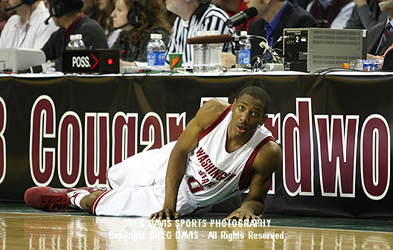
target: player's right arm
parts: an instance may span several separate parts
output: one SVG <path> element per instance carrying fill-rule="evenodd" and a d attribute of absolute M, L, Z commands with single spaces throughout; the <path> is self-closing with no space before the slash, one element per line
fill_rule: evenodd
<path fill-rule="evenodd" d="M 196 115 L 188 124 L 186 128 L 180 136 L 174 148 L 171 153 L 166 174 L 165 191 L 165 197 L 163 209 L 151 215 L 149 219 L 162 219 L 166 218 L 168 219 L 172 218 L 176 219 L 180 217 L 180 214 L 176 210 L 176 205 L 178 190 L 186 169 L 188 153 L 192 151 L 198 144 L 200 133 L 211 125 L 222 113 L 229 104 L 217 99 L 212 99 L 204 104 L 199 110 Z"/>

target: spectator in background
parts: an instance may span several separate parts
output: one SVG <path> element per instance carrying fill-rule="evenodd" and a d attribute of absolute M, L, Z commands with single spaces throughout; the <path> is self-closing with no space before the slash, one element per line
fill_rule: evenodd
<path fill-rule="evenodd" d="M 50 16 L 49 12 L 45 5 L 42 1 L 28 0 L 5 0 L 5 5 L 8 11 L 15 11 L 15 14 L 9 18 L 2 31 L 0 39 L 0 48 L 24 48 L 41 49 L 43 45 L 47 42 L 52 33 L 58 29 L 54 22 L 50 19 L 47 25 L 45 23 L 46 19 Z"/>
<path fill-rule="evenodd" d="M 98 0 L 83 0 L 83 6 L 81 10 L 82 12 L 90 18 L 92 19 L 97 20 L 99 11 L 98 6 Z"/>
<path fill-rule="evenodd" d="M 165 18 L 165 14 L 164 7 L 161 0 L 116 0 L 116 7 L 112 14 L 114 28 L 122 29 L 122 32 L 113 46 L 112 49 L 116 49 L 120 51 L 120 67 L 127 66 L 137 66 L 137 62 L 146 63 L 147 61 L 147 45 L 150 39 L 150 35 L 153 33 L 162 35 L 162 39 L 166 45 L 168 44 L 170 28 L 169 24 Z"/>
<path fill-rule="evenodd" d="M 378 23 L 385 21 L 387 17 L 387 13 L 381 11 L 379 5 L 378 6 L 379 0 L 353 0 L 356 4 L 353 9 L 352 15 L 351 16 L 347 23 L 346 28 L 353 29 L 365 29 L 369 30 Z"/>
<path fill-rule="evenodd" d="M 169 65 L 169 53 L 183 53 L 183 66 L 186 67 L 192 66 L 193 56 L 193 51 L 192 46 L 187 44 L 187 39 L 189 38 L 196 37 L 198 31 L 202 31 L 204 36 L 208 30 L 218 31 L 218 34 L 229 34 L 233 35 L 234 29 L 226 26 L 225 23 L 228 18 L 228 16 L 225 11 L 211 4 L 211 0 L 166 0 L 166 9 L 179 16 L 175 20 L 166 55 L 166 61 Z M 232 43 L 226 43 L 223 47 L 223 51 L 232 53 Z"/>
<path fill-rule="evenodd" d="M 308 4 L 306 10 L 312 14 L 317 22 L 319 27 L 324 28 L 341 29 L 345 28 L 347 23 L 351 16 L 354 7 L 356 3 L 351 0 L 314 0 Z"/>
<path fill-rule="evenodd" d="M 0 35 L 7 21 L 12 14 L 14 14 L 14 12 L 12 11 L 5 11 L 4 9 L 6 8 L 5 1 L 6 0 L 0 0 Z"/>
<path fill-rule="evenodd" d="M 44 51 L 47 60 L 51 60 L 56 62 L 56 69 L 61 70 L 61 60 L 62 52 L 66 47 L 70 40 L 70 34 L 82 34 L 82 38 L 87 48 L 100 49 L 107 49 L 108 47 L 103 28 L 94 20 L 86 16 L 81 10 L 83 4 L 83 0 L 49 0 L 49 6 L 51 11 L 51 15 L 57 25 L 61 28 L 52 35 L 48 41 L 42 49 Z"/>
<path fill-rule="evenodd" d="M 247 3 L 242 0 L 213 0 L 213 4 L 220 8 L 221 8 L 227 13 L 229 17 L 231 17 L 241 11 L 243 11 L 248 8 Z M 257 19 L 257 17 L 255 17 L 251 19 L 244 25 L 241 26 L 244 28 L 240 30 L 243 30 L 248 30 L 251 22 Z M 235 30 L 239 30 L 241 29 L 237 26 Z"/>
<path fill-rule="evenodd" d="M 98 3 L 98 7 L 99 11 L 97 21 L 103 28 L 108 42 L 108 47 L 111 48 L 118 37 L 121 31 L 121 29 L 119 29 L 112 31 L 113 25 L 113 21 L 111 15 L 111 14 L 115 8 L 115 5 L 113 0 L 99 0 Z"/>

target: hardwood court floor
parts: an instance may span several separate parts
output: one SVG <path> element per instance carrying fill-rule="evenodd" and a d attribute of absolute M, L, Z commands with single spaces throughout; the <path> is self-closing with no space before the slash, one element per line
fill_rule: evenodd
<path fill-rule="evenodd" d="M 12 207 L 5 210 L 0 204 L 0 249 L 146 249 L 197 249 L 297 249 L 391 249 L 393 245 L 393 226 L 390 220 L 359 220 L 340 218 L 303 217 L 268 215 L 264 216 L 261 224 L 241 224 L 237 221 L 233 221 L 229 224 L 222 221 L 226 214 L 210 213 L 205 217 L 197 218 L 186 217 L 176 221 L 155 223 L 143 217 L 97 217 L 73 210 L 65 213 L 46 213 L 23 206 L 19 208 Z"/>

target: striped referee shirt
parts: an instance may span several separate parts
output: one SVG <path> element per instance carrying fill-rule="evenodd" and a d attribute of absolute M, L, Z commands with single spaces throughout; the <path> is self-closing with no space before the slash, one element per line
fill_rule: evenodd
<path fill-rule="evenodd" d="M 225 25 L 226 20 L 230 17 L 221 9 L 212 4 L 201 4 L 195 11 L 189 20 L 185 21 L 179 17 L 176 18 L 173 27 L 166 54 L 166 61 L 169 65 L 169 53 L 183 53 L 183 66 L 192 66 L 193 54 L 193 47 L 186 42 L 188 38 L 192 38 L 197 36 L 197 31 L 203 31 L 203 35 L 205 35 L 206 31 L 217 30 L 219 34 L 234 34 L 234 29 Z M 226 52 L 232 53 L 232 43 L 226 43 L 223 47 L 223 51 Z"/>

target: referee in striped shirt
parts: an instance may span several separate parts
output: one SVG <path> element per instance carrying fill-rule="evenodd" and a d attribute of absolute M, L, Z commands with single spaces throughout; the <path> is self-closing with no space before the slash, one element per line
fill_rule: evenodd
<path fill-rule="evenodd" d="M 211 0 L 165 0 L 166 8 L 171 12 L 179 16 L 174 21 L 172 32 L 166 53 L 166 61 L 169 65 L 169 53 L 183 53 L 183 67 L 192 67 L 193 51 L 192 45 L 187 45 L 187 38 L 197 37 L 197 31 L 202 31 L 205 36 L 206 31 L 217 30 L 219 34 L 234 34 L 235 30 L 225 25 L 226 20 L 229 18 L 225 11 L 211 4 Z M 232 53 L 232 43 L 226 43 L 223 47 L 223 51 L 226 52 Z"/>

